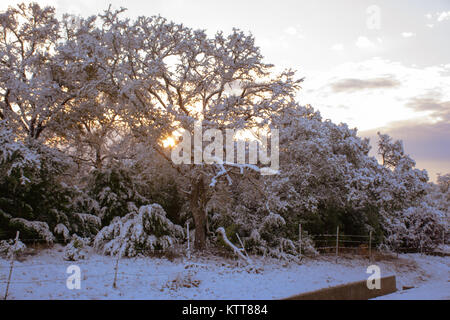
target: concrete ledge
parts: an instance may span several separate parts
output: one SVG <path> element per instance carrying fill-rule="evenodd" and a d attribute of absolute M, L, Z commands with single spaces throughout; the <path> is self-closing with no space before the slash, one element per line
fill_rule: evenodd
<path fill-rule="evenodd" d="M 397 291 L 396 286 L 396 280 L 395 276 L 388 276 L 380 279 L 381 281 L 381 289 L 367 289 L 367 280 L 354 282 L 350 283 L 327 288 L 321 289 L 311 292 L 304 293 L 286 298 L 285 300 L 368 300 L 380 296 L 389 294 Z"/>

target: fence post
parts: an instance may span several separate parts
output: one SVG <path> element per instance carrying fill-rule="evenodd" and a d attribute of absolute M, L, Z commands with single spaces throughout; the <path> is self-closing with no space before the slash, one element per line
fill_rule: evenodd
<path fill-rule="evenodd" d="M 117 288 L 117 277 L 118 271 L 119 261 L 122 255 L 122 249 L 120 249 L 117 255 L 116 263 L 115 268 L 115 272 L 113 284 L 113 288 Z"/>
<path fill-rule="evenodd" d="M 337 226 L 336 241 L 336 264 L 338 260 L 338 251 L 339 235 L 339 226 Z"/>
<path fill-rule="evenodd" d="M 301 257 L 302 254 L 302 227 L 300 223 L 299 225 L 299 251 Z"/>
<path fill-rule="evenodd" d="M 10 284 L 11 279 L 13 270 L 15 251 L 17 249 L 17 245 L 19 237 L 19 231 L 17 231 L 15 241 L 14 247 L 11 256 L 11 260 L 9 274 L 6 288 L 5 293 L 4 300 L 7 300 Z"/>
<path fill-rule="evenodd" d="M 371 247 L 372 234 L 372 231 L 370 231 L 369 234 L 369 262 L 373 261 L 372 260 Z"/>
<path fill-rule="evenodd" d="M 189 260 L 191 259 L 190 250 L 190 241 L 189 226 L 189 220 L 187 223 L 187 255 Z"/>
<path fill-rule="evenodd" d="M 240 238 L 237 232 L 236 235 L 239 241 L 243 251 L 244 251 L 245 254 L 247 258 L 249 258 L 243 243 Z"/>

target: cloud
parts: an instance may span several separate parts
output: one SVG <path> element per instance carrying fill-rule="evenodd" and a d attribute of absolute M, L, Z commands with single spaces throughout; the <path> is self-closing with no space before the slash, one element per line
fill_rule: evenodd
<path fill-rule="evenodd" d="M 359 48 L 364 49 L 368 49 L 375 48 L 376 46 L 375 44 L 366 37 L 362 36 L 360 36 L 355 43 L 355 45 Z"/>
<path fill-rule="evenodd" d="M 352 78 L 342 79 L 337 81 L 330 84 L 331 87 L 334 92 L 355 91 L 370 89 L 392 88 L 400 85 L 400 82 L 392 76 L 388 77 L 384 77 L 368 79 L 362 79 Z"/>
<path fill-rule="evenodd" d="M 443 104 L 443 108 L 448 107 L 445 102 L 450 100 L 450 66 L 440 65 L 422 68 L 380 58 L 373 58 L 367 60 L 343 63 L 322 71 L 310 71 L 305 74 L 307 80 L 303 85 L 303 89 L 299 95 L 299 99 L 319 109 L 323 116 L 337 122 L 347 122 L 350 127 L 356 127 L 363 131 L 386 126 L 389 122 L 410 120 L 419 118 L 432 124 L 445 117 L 437 111 L 439 107 L 431 105 L 432 103 Z M 340 105 L 348 106 L 348 110 L 336 107 Z M 425 103 L 429 103 L 428 108 Z"/>
<path fill-rule="evenodd" d="M 286 33 L 287 33 L 287 34 L 292 36 L 297 35 L 298 31 L 295 27 L 291 26 L 287 28 L 283 31 Z"/>
<path fill-rule="evenodd" d="M 407 38 L 414 37 L 416 34 L 412 32 L 403 32 L 401 33 L 402 37 Z"/>
<path fill-rule="evenodd" d="M 345 121 L 352 127 L 355 126 L 362 129 L 360 136 L 371 138 L 372 149 L 371 154 L 376 156 L 377 131 L 389 134 L 394 138 L 404 141 L 405 150 L 416 162 L 417 167 L 428 171 L 431 180 L 435 180 L 437 173 L 450 173 L 450 68 L 446 65 L 439 65 L 423 68 L 413 67 L 397 62 L 377 58 L 356 63 L 347 63 L 329 70 L 324 76 L 323 83 L 328 83 L 317 88 L 320 93 L 315 100 L 307 102 L 318 108 L 325 118 L 329 118 L 336 122 Z M 344 104 L 348 109 L 341 108 Z"/>
<path fill-rule="evenodd" d="M 437 98 L 439 97 L 425 96 L 415 97 L 410 99 L 410 101 L 406 103 L 406 106 L 416 111 L 430 111 L 430 117 L 436 121 L 447 121 L 450 126 L 450 101 L 442 101 Z"/>
<path fill-rule="evenodd" d="M 289 36 L 295 36 L 299 39 L 304 39 L 305 37 L 305 35 L 300 32 L 301 28 L 300 29 L 300 25 L 296 25 L 298 26 L 291 26 L 285 29 L 284 32 Z"/>
<path fill-rule="evenodd" d="M 445 11 L 447 12 L 441 12 L 437 14 L 438 18 L 437 16 L 437 21 L 440 22 L 447 20 L 450 20 L 450 11 Z"/>
<path fill-rule="evenodd" d="M 446 20 L 450 20 L 450 11 L 444 11 L 440 12 L 436 12 L 434 15 L 431 13 L 427 13 L 425 16 L 426 18 L 430 20 L 434 17 L 437 22 L 442 22 Z M 426 25 L 431 28 L 435 25 L 431 24 L 428 24 Z"/>
<path fill-rule="evenodd" d="M 371 154 L 376 156 L 377 150 L 377 140 L 378 142 L 377 132 L 387 133 L 397 140 L 402 140 L 404 144 L 405 152 L 411 156 L 416 162 L 416 167 L 427 170 L 431 180 L 436 180 L 437 173 L 450 173 L 450 123 L 447 121 L 442 121 L 435 123 L 424 122 L 419 119 L 414 120 L 400 121 L 390 123 L 388 125 L 371 130 L 358 132 L 360 136 L 370 138 L 372 149 Z"/>
<path fill-rule="evenodd" d="M 344 49 L 344 45 L 341 43 L 340 43 L 333 45 L 331 48 L 331 50 L 336 51 L 343 51 Z"/>

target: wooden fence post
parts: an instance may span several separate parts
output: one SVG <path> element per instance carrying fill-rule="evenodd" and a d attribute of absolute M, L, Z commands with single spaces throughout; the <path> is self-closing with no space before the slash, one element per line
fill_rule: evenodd
<path fill-rule="evenodd" d="M 336 241 L 336 262 L 337 264 L 338 257 L 339 237 L 339 226 L 337 226 Z"/>
<path fill-rule="evenodd" d="M 120 249 L 117 255 L 116 263 L 115 268 L 115 272 L 113 284 L 113 288 L 117 288 L 117 277 L 118 271 L 119 261 L 122 255 L 122 249 Z"/>
<path fill-rule="evenodd" d="M 189 260 L 191 259 L 190 250 L 190 241 L 189 226 L 189 220 L 187 223 L 187 255 Z"/>
<path fill-rule="evenodd" d="M 244 245 L 239 236 L 237 232 L 236 235 L 238 239 L 238 241 L 239 241 L 243 251 L 244 251 L 245 254 L 248 259 L 249 257 L 244 246 Z"/>
<path fill-rule="evenodd" d="M 15 242 L 13 250 L 11 254 L 11 260 L 9 274 L 6 288 L 4 298 L 4 300 L 7 300 L 7 298 L 9 291 L 10 283 L 12 275 L 15 255 L 15 250 L 17 249 L 17 245 L 19 237 L 19 231 L 17 231 L 16 235 Z"/>
<path fill-rule="evenodd" d="M 302 227 L 300 223 L 299 225 L 299 251 L 301 257 L 302 254 Z"/>

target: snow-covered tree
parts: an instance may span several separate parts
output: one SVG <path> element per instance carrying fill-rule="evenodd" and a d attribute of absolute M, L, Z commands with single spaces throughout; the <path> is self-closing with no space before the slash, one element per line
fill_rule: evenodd
<path fill-rule="evenodd" d="M 385 243 L 395 250 L 400 250 L 427 251 L 432 250 L 442 243 L 442 236 L 444 231 L 444 225 L 442 222 L 443 212 L 430 205 L 425 201 L 419 205 L 410 207 L 402 211 L 398 214 L 387 217 L 387 221 L 386 225 L 387 233 Z"/>
<path fill-rule="evenodd" d="M 128 138 L 129 132 L 126 128 L 123 120 L 120 116 L 120 111 L 123 107 L 118 98 L 120 93 L 111 72 L 120 62 L 123 57 L 118 53 L 118 49 L 108 44 L 111 39 L 119 35 L 108 32 L 105 20 L 101 26 L 98 25 L 98 17 L 94 16 L 86 18 L 70 15 L 64 15 L 61 24 L 61 42 L 58 46 L 54 59 L 56 67 L 66 89 L 73 98 L 66 107 L 65 112 L 59 114 L 55 119 L 54 131 L 57 137 L 56 142 L 64 148 L 81 168 L 93 168 L 100 170 L 114 159 L 119 159 L 126 156 L 128 149 L 124 148 L 123 140 Z"/>
<path fill-rule="evenodd" d="M 402 142 L 379 133 L 378 153 L 382 164 L 369 155 L 369 141 L 358 137 L 357 130 L 324 119 L 310 106 L 301 106 L 296 99 L 301 82 L 290 69 L 276 73 L 273 66 L 265 62 L 252 36 L 236 29 L 227 34 L 220 32 L 210 37 L 204 30 L 196 30 L 158 16 L 130 19 L 122 17 L 125 9 L 114 10 L 110 7 L 100 14 L 84 18 L 66 14 L 58 21 L 53 8 L 22 4 L 0 13 L 0 209 L 0 227 L 12 238 L 15 229 L 49 241 L 54 237 L 67 243 L 75 234 L 82 237 L 93 237 L 102 226 L 111 224 L 98 235 L 98 245 L 115 255 L 123 238 L 130 256 L 142 245 L 151 248 L 170 246 L 179 233 L 177 225 L 193 220 L 195 228 L 195 249 L 204 250 L 208 239 L 216 239 L 214 231 L 219 229 L 234 244 L 238 234 L 250 251 L 280 256 L 296 253 L 299 222 L 303 225 L 305 233 L 303 248 L 312 248 L 308 233 L 333 232 L 338 225 L 344 233 L 363 234 L 372 229 L 380 242 L 384 236 L 391 245 L 435 245 L 438 232 L 449 220 L 449 175 L 439 176 L 437 184 L 429 184 L 427 173 L 416 168 L 414 160 L 405 153 Z M 280 146 L 280 169 L 277 175 L 261 176 L 261 163 L 237 164 L 233 161 L 220 162 L 215 149 L 213 162 L 195 163 L 196 154 L 202 154 L 223 136 L 204 140 L 200 149 L 191 148 L 191 164 L 172 162 L 171 154 L 182 142 L 177 135 L 184 133 L 205 135 L 208 129 L 252 131 L 261 148 L 263 134 L 279 128 Z M 152 238 L 157 229 L 150 228 L 137 239 L 130 240 L 147 220 L 155 217 L 161 221 L 168 238 Z M 148 208 L 148 203 L 159 203 L 164 209 Z M 245 142 L 246 158 L 250 155 L 250 144 Z M 237 148 L 240 142 L 232 141 L 232 147 Z M 417 238 L 422 231 L 426 238 Z M 164 144 L 172 138 L 172 145 Z"/>
<path fill-rule="evenodd" d="M 270 177 L 266 185 L 266 191 L 272 211 L 280 213 L 291 227 L 291 234 L 297 235 L 298 224 L 302 223 L 306 230 L 314 233 L 333 232 L 338 225 L 346 233 L 357 234 L 368 231 L 368 225 L 374 224 L 371 217 L 375 200 L 374 190 L 382 175 L 382 168 L 375 159 L 367 155 L 370 149 L 368 140 L 359 138 L 356 130 L 349 129 L 345 124 L 336 125 L 330 121 L 322 119 L 319 113 L 315 111 L 309 106 L 298 106 L 284 112 L 276 121 L 280 130 L 280 174 Z"/>
<path fill-rule="evenodd" d="M 0 119 L 6 120 L 15 131 L 31 139 L 38 139 L 46 128 L 53 125 L 55 117 L 64 112 L 67 105 L 74 97 L 68 91 L 57 73 L 53 58 L 60 37 L 59 33 L 60 25 L 56 17 L 54 8 L 50 7 L 41 8 L 36 2 L 29 4 L 20 4 L 16 7 L 10 7 L 4 12 L 0 14 L 0 93 L 2 97 L 0 104 Z"/>
<path fill-rule="evenodd" d="M 92 198 L 97 202 L 98 210 L 98 215 L 104 226 L 108 225 L 112 221 L 114 217 L 122 217 L 128 213 L 149 202 L 149 201 L 139 193 L 139 186 L 137 186 L 129 170 L 125 167 L 112 166 L 104 169 L 96 170 L 91 173 L 90 181 L 88 185 L 89 192 Z"/>
<path fill-rule="evenodd" d="M 100 27 L 95 33 L 98 37 L 96 46 L 101 52 L 83 58 L 81 62 L 102 73 L 107 82 L 102 89 L 109 94 L 115 94 L 124 112 L 124 116 L 134 135 L 144 141 L 169 161 L 169 150 L 161 149 L 161 141 L 180 128 L 192 133 L 196 121 L 203 120 L 203 131 L 210 128 L 225 129 L 267 128 L 271 115 L 281 111 L 293 103 L 300 82 L 290 70 L 277 74 L 273 73 L 273 66 L 264 62 L 252 36 L 235 29 L 227 36 L 220 32 L 210 39 L 203 30 L 196 30 L 168 21 L 161 17 L 140 17 L 133 21 L 121 18 L 121 11 L 107 10 L 103 15 L 99 15 L 97 23 Z M 207 179 L 213 178 L 221 169 L 217 165 L 177 166 L 182 185 L 190 185 L 190 207 L 196 227 L 195 247 L 200 250 L 205 248 L 207 218 L 205 208 L 210 197 Z M 230 166 L 229 171 L 240 170 Z"/>
<path fill-rule="evenodd" d="M 430 197 L 433 202 L 435 207 L 442 211 L 446 213 L 447 224 L 449 222 L 448 219 L 450 219 L 450 174 L 449 173 L 445 174 L 438 174 L 436 183 L 431 185 Z"/>
<path fill-rule="evenodd" d="M 21 231 L 22 238 L 35 239 L 41 239 L 51 243 L 54 239 L 52 231 L 59 235 L 64 241 L 67 236 L 61 226 L 68 229 L 69 233 L 77 232 L 83 235 L 90 236 L 98 232 L 100 225 L 90 221 L 95 220 L 95 216 L 90 216 L 96 211 L 82 212 L 84 208 L 77 202 L 82 192 L 76 188 L 63 182 L 63 178 L 69 168 L 72 164 L 64 154 L 54 149 L 44 145 L 34 140 L 26 139 L 22 142 L 3 119 L 0 124 L 0 231 L 5 232 L 7 236 L 13 237 L 16 230 Z"/>
<path fill-rule="evenodd" d="M 444 229 L 445 211 L 442 211 L 433 199 L 433 187 L 428 184 L 428 176 L 426 171 L 415 168 L 415 161 L 404 152 L 402 141 L 394 141 L 387 135 L 379 133 L 379 153 L 383 159 L 383 165 L 388 169 L 384 176 L 387 185 L 379 190 L 379 194 L 385 194 L 380 209 L 383 220 L 382 224 L 386 234 L 386 242 L 394 249 L 402 247 L 416 250 L 423 249 L 433 249 L 442 241 L 442 233 Z"/>
<path fill-rule="evenodd" d="M 173 246 L 177 240 L 184 237 L 183 229 L 179 226 L 172 223 L 166 216 L 166 214 L 161 206 L 156 204 L 146 206 L 142 206 L 138 211 L 132 212 L 121 218 L 116 217 L 110 225 L 104 228 L 99 232 L 94 241 L 94 247 L 98 250 L 106 254 L 133 257 L 139 254 L 143 254 L 158 250 L 165 250 Z"/>

